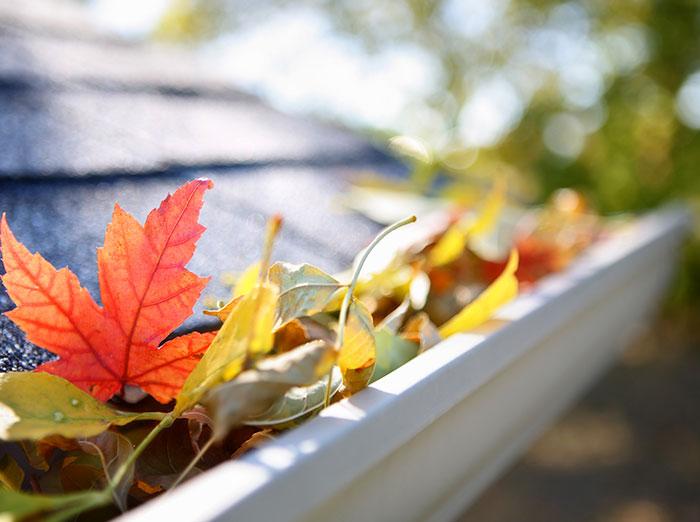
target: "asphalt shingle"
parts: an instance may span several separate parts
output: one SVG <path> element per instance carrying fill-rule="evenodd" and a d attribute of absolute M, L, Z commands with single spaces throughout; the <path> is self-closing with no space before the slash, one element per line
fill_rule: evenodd
<path fill-rule="evenodd" d="M 400 168 L 379 150 L 346 130 L 277 112 L 256 99 L 231 89 L 212 71 L 201 71 L 188 53 L 121 41 L 92 29 L 82 9 L 71 3 L 50 2 L 52 16 L 46 16 L 47 0 L 27 0 L 20 6 L 9 0 L 0 0 L 0 165 L 0 212 L 5 212 L 16 235 L 33 251 L 39 251 L 57 267 L 68 266 L 99 302 L 95 249 L 100 245 L 115 201 L 141 220 L 167 194 L 189 179 L 205 176 L 214 180 L 215 188 L 207 194 L 201 220 L 208 228 L 189 267 L 197 273 L 214 276 L 203 297 L 226 297 L 228 291 L 219 275 L 241 270 L 259 256 L 265 220 L 274 213 L 282 213 L 286 222 L 275 248 L 275 259 L 316 264 L 331 273 L 348 267 L 357 251 L 366 245 L 379 227 L 361 216 L 341 210 L 336 198 L 356 170 L 381 170 L 395 172 Z M 18 329 L 6 317 L 0 315 L 0 371 L 27 370 L 46 360 L 50 355 L 26 342 Z M 184 329 L 206 326 L 200 302 Z M 0 311 L 13 306 L 0 284 Z"/>

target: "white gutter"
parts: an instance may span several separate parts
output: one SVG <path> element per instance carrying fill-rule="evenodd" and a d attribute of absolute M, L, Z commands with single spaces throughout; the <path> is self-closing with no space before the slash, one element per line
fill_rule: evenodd
<path fill-rule="evenodd" d="M 455 335 L 354 396 L 329 407 L 316 418 L 238 460 L 221 464 L 167 495 L 123 516 L 120 521 L 178 520 L 197 521 L 227 520 L 246 521 L 372 521 L 449 520 L 461 513 L 475 497 L 527 448 L 533 439 L 613 363 L 635 326 L 650 318 L 675 267 L 678 248 L 688 228 L 689 216 L 682 209 L 670 208 L 645 216 L 627 230 L 589 248 L 566 272 L 548 277 L 502 310 L 493 324 L 506 323 L 493 333 Z"/>

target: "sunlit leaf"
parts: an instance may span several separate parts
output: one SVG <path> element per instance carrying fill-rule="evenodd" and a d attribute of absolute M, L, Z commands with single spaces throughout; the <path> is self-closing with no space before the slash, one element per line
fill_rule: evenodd
<path fill-rule="evenodd" d="M 323 310 L 328 304 L 332 297 L 343 285 L 333 277 L 327 274 L 318 268 L 308 264 L 294 265 L 286 263 L 274 263 L 269 270 L 269 279 L 279 287 L 280 294 L 276 314 L 276 326 L 278 327 L 295 318 L 312 315 Z"/>
<path fill-rule="evenodd" d="M 260 262 L 256 262 L 247 267 L 246 269 L 236 281 L 232 294 L 232 298 L 218 309 L 210 310 L 205 310 L 202 312 L 206 315 L 214 316 L 223 322 L 236 308 L 240 302 L 243 296 L 253 290 L 259 278 L 260 266 Z"/>
<path fill-rule="evenodd" d="M 61 435 L 67 437 L 84 437 L 98 434 L 112 425 L 123 425 L 136 420 L 157 418 L 158 414 L 150 413 L 128 413 L 115 410 L 102 403 L 64 379 L 44 372 L 11 372 L 0 375 L 0 438 L 5 440 L 38 439 L 51 435 Z"/>
<path fill-rule="evenodd" d="M 277 286 L 269 283 L 262 283 L 242 297 L 236 308 L 236 312 L 227 317 L 207 351 L 187 379 L 177 399 L 175 414 L 179 414 L 195 405 L 209 389 L 219 384 L 232 379 L 242 371 L 248 357 L 253 359 L 266 353 L 273 347 L 273 327 L 277 299 L 279 294 Z"/>
<path fill-rule="evenodd" d="M 0 222 L 0 237 L 5 274 L 1 278 L 8 293 L 17 306 L 5 314 L 26 333 L 28 340 L 60 357 L 42 365 L 37 370 L 61 376 L 104 402 L 128 385 L 139 387 L 164 404 L 175 396 L 207 345 L 197 345 L 200 351 L 178 350 L 170 343 L 159 347 L 161 342 L 192 313 L 192 308 L 209 279 L 197 276 L 185 268 L 194 253 L 197 241 L 205 229 L 198 222 L 204 194 L 213 184 L 207 179 L 197 179 L 184 185 L 163 200 L 160 206 L 149 213 L 144 226 L 117 204 L 105 233 L 104 246 L 98 249 L 97 261 L 102 307 L 98 306 L 73 273 L 66 268 L 58 270 L 38 253 L 32 254 L 13 234 L 4 216 Z"/>
<path fill-rule="evenodd" d="M 212 415 L 214 422 L 214 437 L 221 438 L 226 435 L 231 428 L 265 412 L 272 404 L 294 386 L 306 386 L 312 384 L 329 371 L 335 361 L 335 353 L 332 347 L 323 341 L 313 341 L 281 355 L 264 359 L 258 362 L 254 369 L 244 371 L 234 379 L 214 388 L 208 393 L 203 402 Z"/>
<path fill-rule="evenodd" d="M 518 267 L 518 255 L 517 250 L 513 250 L 505 268 L 499 277 L 490 285 L 472 302 L 451 319 L 441 326 L 439 330 L 441 336 L 445 338 L 456 333 L 467 331 L 478 326 L 488 320 L 496 310 L 516 296 L 518 291 L 518 283 L 515 273 Z"/>
<path fill-rule="evenodd" d="M 431 265 L 436 266 L 447 264 L 460 257 L 463 253 L 467 244 L 467 238 L 463 227 L 458 223 L 450 226 L 444 234 L 440 238 L 434 247 L 430 250 L 429 259 Z"/>
<path fill-rule="evenodd" d="M 439 266 L 447 264 L 455 260 L 461 256 L 466 248 L 469 237 L 485 233 L 495 226 L 505 203 L 505 184 L 502 180 L 498 180 L 489 194 L 476 218 L 469 217 L 461 220 L 449 227 L 429 253 L 429 260 L 432 266 Z"/>
<path fill-rule="evenodd" d="M 374 335 L 374 327 L 371 315 L 363 304 L 356 299 L 351 303 L 345 329 L 345 337 L 339 353 L 338 364 L 342 373 L 344 383 L 349 392 L 353 393 L 365 387 L 370 381 L 376 360 L 376 351 Z"/>
<path fill-rule="evenodd" d="M 256 262 L 247 267 L 246 269 L 237 280 L 233 290 L 233 298 L 236 298 L 246 294 L 253 290 L 259 278 L 260 266 L 260 262 Z"/>
<path fill-rule="evenodd" d="M 235 310 L 243 296 L 238 296 L 230 300 L 225 304 L 218 309 L 208 310 L 203 310 L 203 314 L 217 317 L 220 321 L 224 322 L 229 315 Z"/>

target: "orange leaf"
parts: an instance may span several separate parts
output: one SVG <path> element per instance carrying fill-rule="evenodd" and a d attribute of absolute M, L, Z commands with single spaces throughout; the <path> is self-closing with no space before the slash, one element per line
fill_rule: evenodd
<path fill-rule="evenodd" d="M 102 400 L 108 399 L 128 384 L 140 387 L 162 402 L 167 402 L 177 394 L 183 382 L 211 341 L 213 334 L 190 334 L 158 346 L 166 336 L 192 313 L 192 308 L 209 279 L 197 277 L 185 268 L 204 229 L 197 221 L 206 190 L 212 186 L 211 181 L 199 179 L 182 186 L 150 213 L 144 227 L 117 205 L 106 231 L 104 247 L 98 249 L 99 282 L 104 308 L 99 307 L 68 268 L 57 270 L 38 253 L 32 254 L 12 234 L 4 215 L 0 224 L 0 242 L 6 274 L 1 279 L 17 307 L 6 315 L 24 330 L 30 341 L 58 355 L 61 359 L 41 365 L 38 369 L 61 376 Z"/>

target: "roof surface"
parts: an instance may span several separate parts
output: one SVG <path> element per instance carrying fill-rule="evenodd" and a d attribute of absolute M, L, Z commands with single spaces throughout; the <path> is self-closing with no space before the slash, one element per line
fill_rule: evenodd
<path fill-rule="evenodd" d="M 280 211 L 286 220 L 275 250 L 275 259 L 293 262 L 311 262 L 331 272 L 348 267 L 355 253 L 367 244 L 379 227 L 361 216 L 341 210 L 335 198 L 356 170 L 397 172 L 400 168 L 386 155 L 352 133 L 333 126 L 276 112 L 256 99 L 230 88 L 215 71 L 201 69 L 191 55 L 181 50 L 126 42 L 97 32 L 79 4 L 41 0 L 0 0 L 0 212 L 5 212 L 17 237 L 33 251 L 37 250 L 57 267 L 69 266 L 97 300 L 96 249 L 100 244 L 115 201 L 143 221 L 147 212 L 183 182 L 196 177 L 210 177 L 216 185 L 207 195 L 201 220 L 208 228 L 189 267 L 198 274 L 215 276 L 203 296 L 227 297 L 219 274 L 240 270 L 258 257 L 266 217 Z M 16 327 L 2 315 L 0 319 L 0 371 L 30 369 L 49 355 L 26 342 Z M 184 328 L 202 325 L 201 302 Z M 13 306 L 0 284 L 0 312 Z"/>

